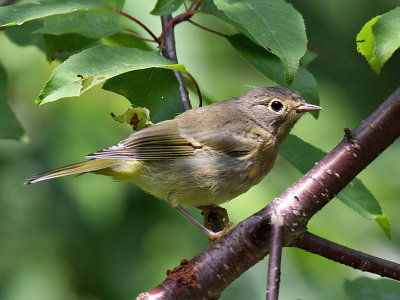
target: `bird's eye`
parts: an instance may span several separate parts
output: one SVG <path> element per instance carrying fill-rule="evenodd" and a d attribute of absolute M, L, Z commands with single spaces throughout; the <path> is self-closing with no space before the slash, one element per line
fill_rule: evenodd
<path fill-rule="evenodd" d="M 270 108 L 271 107 L 273 111 L 278 112 L 283 108 L 283 106 L 282 102 L 278 101 L 274 101 L 270 104 Z"/>

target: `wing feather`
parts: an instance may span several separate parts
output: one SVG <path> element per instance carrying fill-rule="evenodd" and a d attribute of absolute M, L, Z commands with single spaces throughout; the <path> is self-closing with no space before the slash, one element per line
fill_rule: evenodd
<path fill-rule="evenodd" d="M 233 157 L 239 157 L 247 155 L 257 149 L 258 140 L 256 135 L 249 133 L 245 131 L 237 133 L 230 132 L 227 128 L 211 128 L 200 123 L 190 122 L 192 126 L 185 126 L 187 122 L 181 122 L 181 120 L 174 119 L 161 122 L 132 134 L 114 146 L 86 156 L 90 159 L 95 158 L 111 159 L 142 160 L 156 160 L 171 159 L 192 156 L 196 149 L 212 150 L 222 152 Z"/>
<path fill-rule="evenodd" d="M 175 120 L 168 120 L 156 124 L 132 134 L 118 143 L 118 144 L 109 148 L 94 153 L 87 156 L 87 158 L 123 159 L 140 160 L 155 160 L 170 159 L 193 155 L 194 148 L 192 144 L 180 136 L 179 133 L 177 124 Z"/>

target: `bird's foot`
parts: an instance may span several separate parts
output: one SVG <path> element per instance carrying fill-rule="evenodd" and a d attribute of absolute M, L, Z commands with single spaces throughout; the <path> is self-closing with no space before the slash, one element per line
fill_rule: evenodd
<path fill-rule="evenodd" d="M 205 221 L 206 226 L 203 225 L 199 222 L 184 209 L 180 206 L 174 206 L 174 208 L 193 224 L 203 232 L 208 238 L 210 242 L 212 242 L 219 238 L 223 236 L 230 230 L 234 227 L 232 223 L 229 220 L 226 209 L 219 207 L 206 206 L 198 207 L 204 211 L 205 220 L 211 220 L 211 222 Z M 220 221 L 214 223 L 213 217 Z M 205 227 L 209 226 L 209 228 Z"/>
<path fill-rule="evenodd" d="M 212 242 L 221 237 L 225 235 L 229 230 L 233 228 L 233 223 L 229 222 L 229 217 L 226 209 L 218 206 L 201 206 L 197 207 L 201 210 L 204 217 L 204 225 L 210 232 L 206 234 L 210 241 Z"/>
<path fill-rule="evenodd" d="M 222 228 L 225 228 L 229 222 L 229 217 L 226 209 L 219 206 L 198 206 L 197 208 L 201 210 L 204 217 L 204 226 L 211 230 L 216 231 L 220 231 L 224 229 Z"/>
<path fill-rule="evenodd" d="M 204 234 L 206 234 L 208 238 L 210 243 L 211 243 L 227 234 L 232 228 L 233 230 L 234 224 L 230 222 L 228 222 L 225 226 L 223 230 L 216 232 L 214 232 L 210 230 L 207 231 L 209 232 Z"/>

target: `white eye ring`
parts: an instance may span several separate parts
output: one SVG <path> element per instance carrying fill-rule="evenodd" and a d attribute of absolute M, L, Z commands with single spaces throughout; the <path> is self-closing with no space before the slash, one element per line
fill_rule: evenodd
<path fill-rule="evenodd" d="M 282 110 L 283 109 L 283 105 L 282 101 L 281 101 L 277 99 L 273 99 L 270 103 L 270 107 L 274 112 L 278 112 Z"/>

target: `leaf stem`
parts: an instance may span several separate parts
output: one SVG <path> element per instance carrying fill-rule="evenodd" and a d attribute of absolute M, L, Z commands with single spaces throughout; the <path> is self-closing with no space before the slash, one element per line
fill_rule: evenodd
<path fill-rule="evenodd" d="M 187 10 L 188 11 L 192 11 L 192 10 L 196 4 L 199 0 L 194 0 L 191 4 Z"/>
<path fill-rule="evenodd" d="M 200 7 L 205 1 L 206 0 L 200 0 L 199 2 L 194 9 L 194 10 L 198 10 Z"/>
<path fill-rule="evenodd" d="M 214 30 L 204 26 L 189 19 L 188 22 L 204 30 L 220 36 L 226 38 L 228 37 L 228 35 Z"/>
<path fill-rule="evenodd" d="M 202 105 L 202 97 L 200 89 L 196 81 L 192 75 L 187 71 L 184 71 L 184 74 L 189 77 L 190 80 L 194 83 L 196 90 L 198 94 L 199 100 L 199 107 L 203 106 Z"/>
<path fill-rule="evenodd" d="M 121 33 L 133 36 L 142 40 L 150 42 L 156 42 L 156 43 L 158 42 L 152 39 L 145 38 L 133 32 L 129 31 L 122 31 Z"/>
<path fill-rule="evenodd" d="M 188 19 L 195 14 L 199 12 L 197 11 L 187 11 L 185 12 L 180 14 L 170 20 L 168 24 L 163 28 L 163 31 L 160 36 L 157 40 L 162 42 L 159 43 L 163 44 L 163 41 L 165 37 L 166 33 L 170 28 L 173 25 L 175 25 L 183 21 Z"/>
<path fill-rule="evenodd" d="M 146 31 L 150 34 L 153 39 L 153 41 L 158 43 L 159 42 L 158 39 L 154 33 L 145 25 L 140 21 L 134 17 L 120 10 L 116 9 L 110 9 L 110 11 L 112 11 L 121 15 L 135 22 L 139 25 Z"/>

